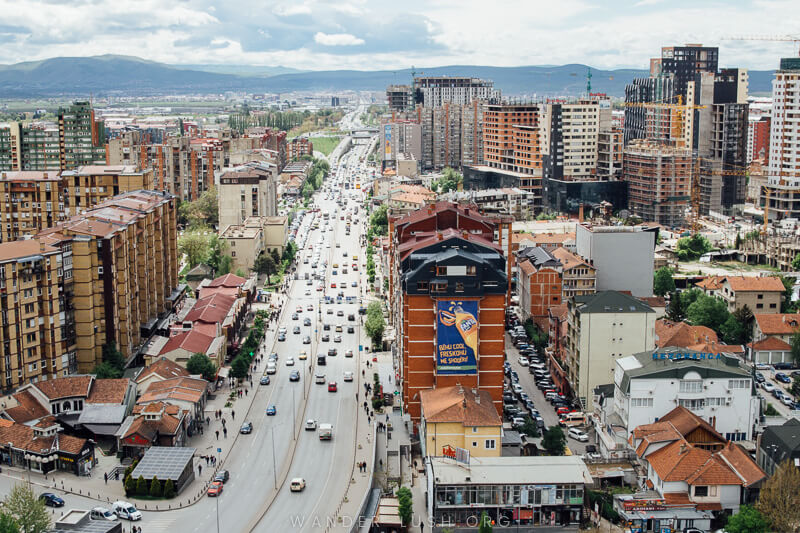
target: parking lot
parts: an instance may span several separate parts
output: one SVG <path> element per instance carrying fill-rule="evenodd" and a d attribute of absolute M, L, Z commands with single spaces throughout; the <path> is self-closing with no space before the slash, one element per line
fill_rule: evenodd
<path fill-rule="evenodd" d="M 519 362 L 520 352 L 514 344 L 513 339 L 507 331 L 506 336 L 506 357 L 510 370 L 516 372 L 518 380 L 516 381 L 532 403 L 542 420 L 545 431 L 548 427 L 559 424 L 559 416 L 556 412 L 556 408 L 545 398 L 544 393 L 537 385 L 535 376 L 529 372 L 529 366 L 524 366 Z M 583 455 L 586 450 L 586 445 L 594 443 L 595 439 L 587 427 L 581 426 L 580 429 L 588 434 L 588 442 L 580 442 L 573 438 L 567 437 L 567 445 L 574 455 Z M 522 417 L 529 415 L 529 411 L 518 398 L 516 394 L 517 400 L 512 404 L 520 410 L 520 414 L 516 415 Z M 506 388 L 510 390 L 515 382 L 510 376 L 510 372 L 506 372 Z M 546 366 L 546 362 L 543 356 L 537 359 L 535 355 L 531 363 L 539 361 Z M 504 420 L 509 422 L 513 419 L 512 415 L 504 413 Z M 563 428 L 566 435 L 568 428 Z M 504 405 L 513 405 L 509 402 Z"/>
<path fill-rule="evenodd" d="M 781 416 L 788 417 L 793 416 L 792 411 L 800 409 L 800 406 L 791 393 L 791 385 L 794 378 L 794 374 L 800 371 L 796 370 L 780 369 L 760 365 L 756 375 L 758 383 L 758 393 L 779 412 Z M 777 395 L 778 391 L 784 396 L 788 397 L 791 401 L 783 402 Z M 784 381 L 781 381 L 775 377 L 780 376 L 784 377 Z M 759 379 L 758 375 L 763 376 L 763 382 Z M 788 383 L 784 382 L 786 378 L 790 381 Z"/>

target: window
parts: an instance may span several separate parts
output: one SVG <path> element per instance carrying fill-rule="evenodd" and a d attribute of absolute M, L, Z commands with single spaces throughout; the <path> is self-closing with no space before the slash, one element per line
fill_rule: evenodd
<path fill-rule="evenodd" d="M 472 265 L 466 267 L 466 275 L 469 276 L 475 276 L 476 274 L 476 266 Z"/>
<path fill-rule="evenodd" d="M 472 429 L 472 433 L 477 433 L 478 431 L 478 427 L 473 426 Z"/>
<path fill-rule="evenodd" d="M 472 445 L 473 447 L 477 447 L 477 441 L 472 441 Z"/>
<path fill-rule="evenodd" d="M 683 407 L 690 410 L 699 410 L 705 408 L 705 399 L 679 399 L 678 404 Z"/>
<path fill-rule="evenodd" d="M 702 380 L 681 380 L 679 390 L 679 392 L 686 393 L 697 393 L 702 391 Z"/>
<path fill-rule="evenodd" d="M 707 398 L 706 401 L 706 405 L 711 406 L 721 406 L 725 404 L 725 398 L 721 397 L 717 397 L 715 398 Z"/>
<path fill-rule="evenodd" d="M 740 379 L 736 380 L 728 380 L 728 389 L 745 389 L 750 387 L 750 380 L 746 379 Z"/>
<path fill-rule="evenodd" d="M 427 290 L 429 289 L 429 285 L 428 281 L 421 281 L 417 282 L 417 289 L 420 290 Z"/>
<path fill-rule="evenodd" d="M 631 398 L 631 408 L 648 407 L 653 407 L 653 398 Z"/>
<path fill-rule="evenodd" d="M 456 282 L 456 292 L 464 292 L 464 287 L 463 283 L 459 282 Z"/>
<path fill-rule="evenodd" d="M 442 282 L 444 283 L 434 283 L 432 287 L 432 291 L 435 292 L 446 292 L 448 286 L 447 282 Z"/>
<path fill-rule="evenodd" d="M 485 442 L 485 448 L 488 449 L 495 449 L 495 440 L 493 439 L 487 439 Z"/>
<path fill-rule="evenodd" d="M 231 257 L 236 257 L 236 252 L 234 251 L 231 252 Z"/>
<path fill-rule="evenodd" d="M 708 496 L 708 486 L 695 486 L 694 489 L 694 496 L 699 497 L 704 497 Z"/>
<path fill-rule="evenodd" d="M 763 309 L 763 303 L 757 303 L 756 306 L 757 309 Z"/>
<path fill-rule="evenodd" d="M 436 269 L 436 275 L 439 276 L 446 276 L 447 274 L 447 267 L 445 266 L 437 266 Z"/>

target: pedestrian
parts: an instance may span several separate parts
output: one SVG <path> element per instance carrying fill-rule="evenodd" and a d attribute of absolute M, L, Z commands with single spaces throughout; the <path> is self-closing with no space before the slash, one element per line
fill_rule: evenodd
<path fill-rule="evenodd" d="M 365 377 L 365 371 L 366 370 L 362 369 L 362 377 Z"/>
<path fill-rule="evenodd" d="M 244 391 L 245 392 L 245 396 L 247 396 L 248 392 L 248 390 L 246 387 Z"/>
<path fill-rule="evenodd" d="M 231 412 L 232 416 L 232 420 L 235 420 L 235 411 L 232 410 Z"/>
<path fill-rule="evenodd" d="M 383 468 L 382 461 L 382 459 L 379 459 L 379 464 L 381 469 Z"/>
<path fill-rule="evenodd" d="M 217 430 L 215 431 L 216 435 L 216 439 L 218 440 L 219 436 L 219 430 Z"/>
<path fill-rule="evenodd" d="M 206 417 L 206 424 L 209 425 L 210 423 L 210 417 Z"/>
<path fill-rule="evenodd" d="M 108 478 L 108 474 L 106 473 L 104 473 L 104 480 L 105 484 L 107 484 Z"/>
<path fill-rule="evenodd" d="M 198 465 L 198 468 L 199 476 L 203 475 L 202 474 L 202 465 Z"/>
<path fill-rule="evenodd" d="M 368 424 L 372 423 L 371 422 L 371 419 L 369 415 L 368 416 Z"/>
<path fill-rule="evenodd" d="M 227 438 L 227 430 L 224 426 L 223 429 L 224 438 Z"/>
<path fill-rule="evenodd" d="M 355 394 L 356 403 L 357 402 L 358 402 L 359 395 L 357 391 Z"/>
<path fill-rule="evenodd" d="M 226 421 L 223 417 L 222 420 L 222 424 L 224 428 L 226 425 Z"/>

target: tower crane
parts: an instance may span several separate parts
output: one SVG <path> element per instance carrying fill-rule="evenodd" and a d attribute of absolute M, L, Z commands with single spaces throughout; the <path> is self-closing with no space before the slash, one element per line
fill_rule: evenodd
<path fill-rule="evenodd" d="M 790 35 L 753 35 L 733 36 L 725 38 L 727 40 L 756 41 L 769 41 L 792 42 L 797 46 L 799 46 L 798 51 L 798 56 L 800 56 L 800 35 Z"/>

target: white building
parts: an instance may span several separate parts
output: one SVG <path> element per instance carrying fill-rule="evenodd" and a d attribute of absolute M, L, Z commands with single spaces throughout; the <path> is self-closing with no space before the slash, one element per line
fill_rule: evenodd
<path fill-rule="evenodd" d="M 241 225 L 249 217 L 273 217 L 277 215 L 277 166 L 262 162 L 252 162 L 236 167 L 227 169 L 220 175 L 218 187 L 219 219 L 219 229 L 223 232 L 229 225 Z"/>
<path fill-rule="evenodd" d="M 800 113 L 800 58 L 781 58 L 780 69 L 776 71 L 773 83 L 773 102 L 771 114 L 768 177 L 768 190 L 770 194 L 769 214 L 771 219 L 779 219 L 800 216 L 800 177 L 800 128 L 798 128 L 796 116 Z"/>
<path fill-rule="evenodd" d="M 684 407 L 706 421 L 729 441 L 751 440 L 759 412 L 759 397 L 754 391 L 751 371 L 739 365 L 739 359 L 732 355 L 694 352 L 685 348 L 668 347 L 640 353 L 617 360 L 614 378 L 614 408 L 629 436 L 637 426 L 654 423 L 677 406 Z"/>
<path fill-rule="evenodd" d="M 635 297 L 653 296 L 654 255 L 655 233 L 640 226 L 592 226 L 588 224 L 579 224 L 576 228 L 576 253 L 592 264 L 597 270 L 596 286 L 598 291 L 610 290 L 615 291 L 630 291 Z"/>

